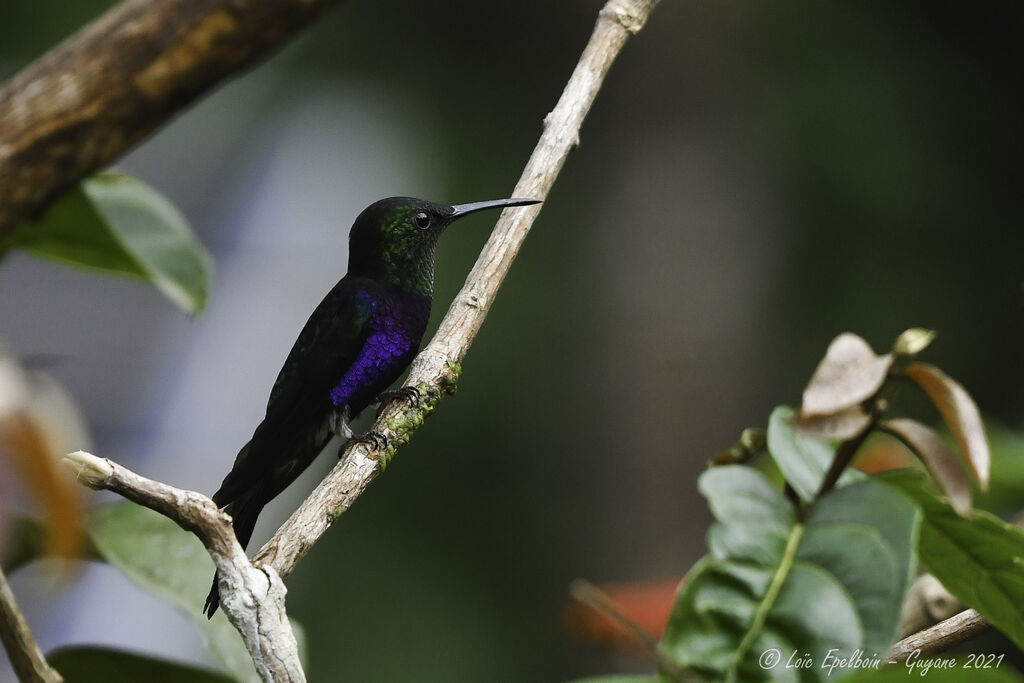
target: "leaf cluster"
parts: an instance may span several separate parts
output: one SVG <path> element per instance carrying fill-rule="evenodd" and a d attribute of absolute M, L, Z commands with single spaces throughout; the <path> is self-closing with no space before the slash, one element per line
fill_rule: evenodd
<path fill-rule="evenodd" d="M 913 576 L 922 569 L 929 571 L 962 602 L 982 614 L 1020 648 L 1024 648 L 1024 573 L 1024 533 L 989 513 L 971 509 L 971 480 L 984 490 L 990 479 L 991 458 L 979 411 L 966 390 L 939 369 L 914 359 L 935 337 L 930 331 L 913 329 L 902 334 L 888 353 L 876 354 L 862 338 L 846 333 L 834 339 L 805 389 L 799 410 L 783 406 L 773 410 L 766 432 L 747 430 L 738 445 L 714 457 L 697 484 L 717 519 L 707 534 L 708 554 L 693 567 L 681 585 L 658 650 L 659 672 L 646 681 L 768 681 L 883 680 L 907 674 L 887 656 L 899 632 L 902 605 Z M 925 470 L 900 470 L 872 478 L 849 466 L 869 435 L 880 432 L 895 436 L 920 458 Z M 889 395 L 894 384 L 908 381 L 925 392 L 958 445 L 952 448 L 930 427 L 906 416 L 892 416 Z M 764 449 L 784 479 L 782 490 L 748 462 Z M 928 672 L 930 680 L 963 680 L 964 669 Z M 1007 669 L 985 671 L 986 680 L 1020 680 Z"/>

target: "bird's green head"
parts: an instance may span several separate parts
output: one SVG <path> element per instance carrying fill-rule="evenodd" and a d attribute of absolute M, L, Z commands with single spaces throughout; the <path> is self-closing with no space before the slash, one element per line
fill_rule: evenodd
<path fill-rule="evenodd" d="M 392 197 L 377 201 L 362 211 L 354 223 L 350 233 L 349 262 L 348 273 L 377 279 L 402 288 L 427 294 L 432 293 L 435 249 L 441 235 L 452 222 L 471 213 L 486 209 L 535 204 L 540 200 L 530 199 L 506 199 L 457 205 L 444 205 L 409 197 Z"/>

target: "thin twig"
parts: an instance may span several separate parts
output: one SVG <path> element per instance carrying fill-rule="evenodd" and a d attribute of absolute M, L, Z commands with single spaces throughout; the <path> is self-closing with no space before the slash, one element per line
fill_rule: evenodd
<path fill-rule="evenodd" d="M 820 499 L 833 488 L 864 442 L 873 430 L 881 415 L 882 410 L 878 408 L 877 403 L 872 398 L 872 405 L 869 422 L 861 431 L 852 438 L 842 441 L 836 450 L 833 460 L 816 495 L 816 499 Z"/>
<path fill-rule="evenodd" d="M 929 628 L 907 637 L 895 644 L 888 654 L 887 662 L 894 663 L 905 661 L 910 655 L 925 656 L 945 651 L 954 646 L 972 638 L 990 627 L 989 622 L 976 611 L 972 609 L 968 609 Z"/>
<path fill-rule="evenodd" d="M 503 213 L 464 285 L 442 322 L 436 335 L 413 363 L 407 384 L 419 388 L 425 399 L 416 406 L 404 406 L 396 402 L 384 410 L 372 428 L 388 437 L 389 445 L 382 454 L 371 450 L 367 443 L 350 446 L 334 469 L 257 554 L 254 562 L 272 565 L 282 577 L 287 576 L 335 519 L 351 506 L 394 455 L 394 449 L 405 443 L 439 402 L 457 383 L 462 361 L 481 326 L 499 288 L 540 209 L 538 205 Z M 511 196 L 545 199 L 571 150 L 578 144 L 580 128 L 613 62 L 630 36 L 640 31 L 658 0 L 611 0 L 602 8 L 590 39 L 554 110 L 545 118 L 543 133 Z"/>
<path fill-rule="evenodd" d="M 7 653 L 15 673 L 20 681 L 32 683 L 60 683 L 64 680 L 61 675 L 50 667 L 38 646 L 17 604 L 4 573 L 0 570 L 0 638 Z"/>
<path fill-rule="evenodd" d="M 570 586 L 570 594 L 577 601 L 593 609 L 627 632 L 657 663 L 662 673 L 678 683 L 686 683 L 693 680 L 675 661 L 672 657 L 661 649 L 655 637 L 623 613 L 611 597 L 592 584 L 584 580 L 574 580 Z"/>
<path fill-rule="evenodd" d="M 591 608 L 625 631 L 631 638 L 653 657 L 657 659 L 657 638 L 623 613 L 611 597 L 589 582 L 578 578 L 570 584 L 569 592 L 573 599 Z"/>
<path fill-rule="evenodd" d="M 64 462 L 76 475 L 80 482 L 92 488 L 110 490 L 132 501 L 161 513 L 201 540 L 215 562 L 221 584 L 222 608 L 241 635 L 261 677 L 266 681 L 299 683 L 306 680 L 298 656 L 297 644 L 285 611 L 284 598 L 286 592 L 282 581 L 271 567 L 252 566 L 235 536 L 229 515 L 219 510 L 213 501 L 200 493 L 179 489 L 141 476 L 109 460 L 79 451 L 65 456 Z"/>

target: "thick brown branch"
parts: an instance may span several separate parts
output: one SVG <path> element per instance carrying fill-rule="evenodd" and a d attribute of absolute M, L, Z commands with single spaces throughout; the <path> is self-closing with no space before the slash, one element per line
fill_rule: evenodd
<path fill-rule="evenodd" d="M 309 23 L 338 0 L 125 0 L 23 70 L 0 89 L 0 238 L 22 220 L 31 216 L 60 191 L 107 164 L 223 79 L 260 59 L 300 27 Z"/>
<path fill-rule="evenodd" d="M 389 447 L 379 454 L 361 443 L 350 446 L 334 469 L 259 552 L 253 562 L 272 565 L 282 577 L 286 576 L 339 515 L 348 509 L 393 456 L 394 449 L 405 442 L 457 381 L 461 364 L 540 209 L 538 205 L 503 212 L 460 293 L 456 297 L 433 339 L 412 364 L 407 385 L 418 387 L 426 399 L 417 406 L 409 407 L 395 403 L 385 410 L 372 428 L 388 437 Z M 545 119 L 543 133 L 511 196 L 545 199 L 571 150 L 578 144 L 580 128 L 610 68 L 629 37 L 640 30 L 659 0 L 609 0 L 601 11 L 592 34 L 556 106 Z"/>
<path fill-rule="evenodd" d="M 285 587 L 273 568 L 252 566 L 235 536 L 230 517 L 218 509 L 213 501 L 199 493 L 179 489 L 141 476 L 111 461 L 80 451 L 65 456 L 65 464 L 72 469 L 80 482 L 92 488 L 113 491 L 132 501 L 161 513 L 185 529 L 196 534 L 210 553 L 217 567 L 220 583 L 222 608 L 241 635 L 261 677 L 266 681 L 299 683 L 305 679 L 298 657 L 297 644 L 285 611 Z"/>
<path fill-rule="evenodd" d="M 15 673 L 20 681 L 35 683 L 59 683 L 65 679 L 48 665 L 18 607 L 13 594 L 2 571 L 0 571 L 0 638 L 7 653 Z"/>

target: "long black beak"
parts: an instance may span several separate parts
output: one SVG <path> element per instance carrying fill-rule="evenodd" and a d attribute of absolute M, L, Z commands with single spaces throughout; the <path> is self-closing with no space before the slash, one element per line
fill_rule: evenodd
<path fill-rule="evenodd" d="M 507 199 L 484 201 L 457 205 L 453 206 L 453 213 L 448 217 L 451 219 L 460 218 L 466 215 L 479 211 L 488 209 L 530 205 L 537 204 L 542 200 L 523 198 L 510 198 Z"/>

